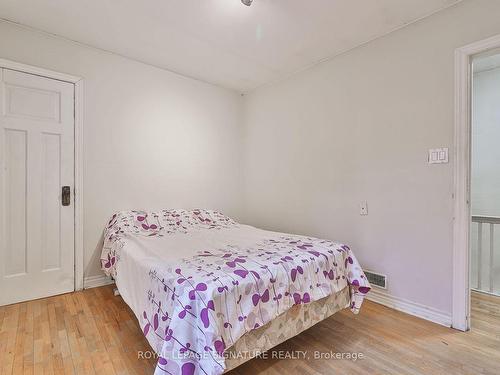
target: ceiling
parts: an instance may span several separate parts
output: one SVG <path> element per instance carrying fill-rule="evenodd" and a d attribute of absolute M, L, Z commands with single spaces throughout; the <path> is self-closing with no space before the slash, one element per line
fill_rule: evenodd
<path fill-rule="evenodd" d="M 475 57 L 473 61 L 473 70 L 475 74 L 480 72 L 487 71 L 500 68 L 500 49 L 495 49 L 479 56 Z"/>
<path fill-rule="evenodd" d="M 389 32 L 455 3 L 460 0 L 255 0 L 249 8 L 237 0 L 89 0 L 78 1 L 58 0 L 0 0 L 0 17 L 83 43 L 113 52 L 191 77 L 243 92 L 286 77 L 293 73 Z"/>

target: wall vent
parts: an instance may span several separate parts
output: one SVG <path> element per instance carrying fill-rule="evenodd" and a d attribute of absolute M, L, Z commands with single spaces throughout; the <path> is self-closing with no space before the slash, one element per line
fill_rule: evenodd
<path fill-rule="evenodd" d="M 364 272 L 368 280 L 372 286 L 376 286 L 385 289 L 387 289 L 386 284 L 386 275 L 381 274 L 370 271 L 365 270 Z"/>

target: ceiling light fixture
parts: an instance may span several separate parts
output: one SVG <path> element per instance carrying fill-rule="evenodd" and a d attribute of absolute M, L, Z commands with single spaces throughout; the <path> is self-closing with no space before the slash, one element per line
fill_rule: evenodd
<path fill-rule="evenodd" d="M 241 0 L 241 1 L 244 5 L 249 6 L 251 5 L 253 0 Z"/>

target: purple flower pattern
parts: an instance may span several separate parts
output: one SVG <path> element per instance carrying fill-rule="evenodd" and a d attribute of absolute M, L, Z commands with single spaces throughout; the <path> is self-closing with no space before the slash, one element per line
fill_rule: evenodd
<path fill-rule="evenodd" d="M 109 221 L 104 232 L 104 240 L 103 249 L 101 255 L 101 265 L 106 274 L 114 277 L 116 270 L 116 263 L 119 258 L 119 251 L 123 244 L 125 239 L 132 236 L 145 237 L 160 237 L 174 233 L 189 233 L 189 230 L 195 229 L 206 229 L 219 230 L 224 228 L 237 227 L 237 223 L 231 219 L 216 211 L 199 209 L 191 210 L 178 209 L 166 210 L 167 209 L 156 212 L 136 211 L 124 211 L 114 214 Z"/>
<path fill-rule="evenodd" d="M 145 336 L 153 335 L 163 341 L 155 374 L 222 374 L 225 368 L 223 355 L 225 350 L 233 345 L 245 333 L 262 326 L 295 305 L 305 304 L 324 298 L 349 287 L 351 298 L 351 311 L 357 313 L 370 286 L 362 270 L 348 246 L 331 241 L 292 235 L 276 235 L 272 238 L 262 239 L 252 246 L 244 247 L 229 244 L 223 248 L 205 250 L 194 256 L 179 260 L 174 267 L 170 265 L 159 265 L 149 272 L 151 288 L 148 292 L 149 311 L 144 311 L 141 323 Z M 157 214 L 133 211 L 114 215 L 105 231 L 105 244 L 102 256 L 102 267 L 109 274 L 116 272 L 116 264 L 120 258 L 119 253 L 126 235 L 161 236 L 176 232 L 188 233 L 192 230 L 229 229 L 239 224 L 219 213 L 205 210 L 164 210 Z"/>

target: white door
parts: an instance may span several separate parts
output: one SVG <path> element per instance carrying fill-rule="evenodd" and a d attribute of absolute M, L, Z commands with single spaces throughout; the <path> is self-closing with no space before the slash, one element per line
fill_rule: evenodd
<path fill-rule="evenodd" d="M 49 296 L 74 290 L 74 209 L 73 198 L 74 176 L 74 88 L 73 84 L 34 75 L 0 68 L 0 305 Z M 71 200 L 69 205 L 63 205 L 63 185 L 71 188 Z"/>

